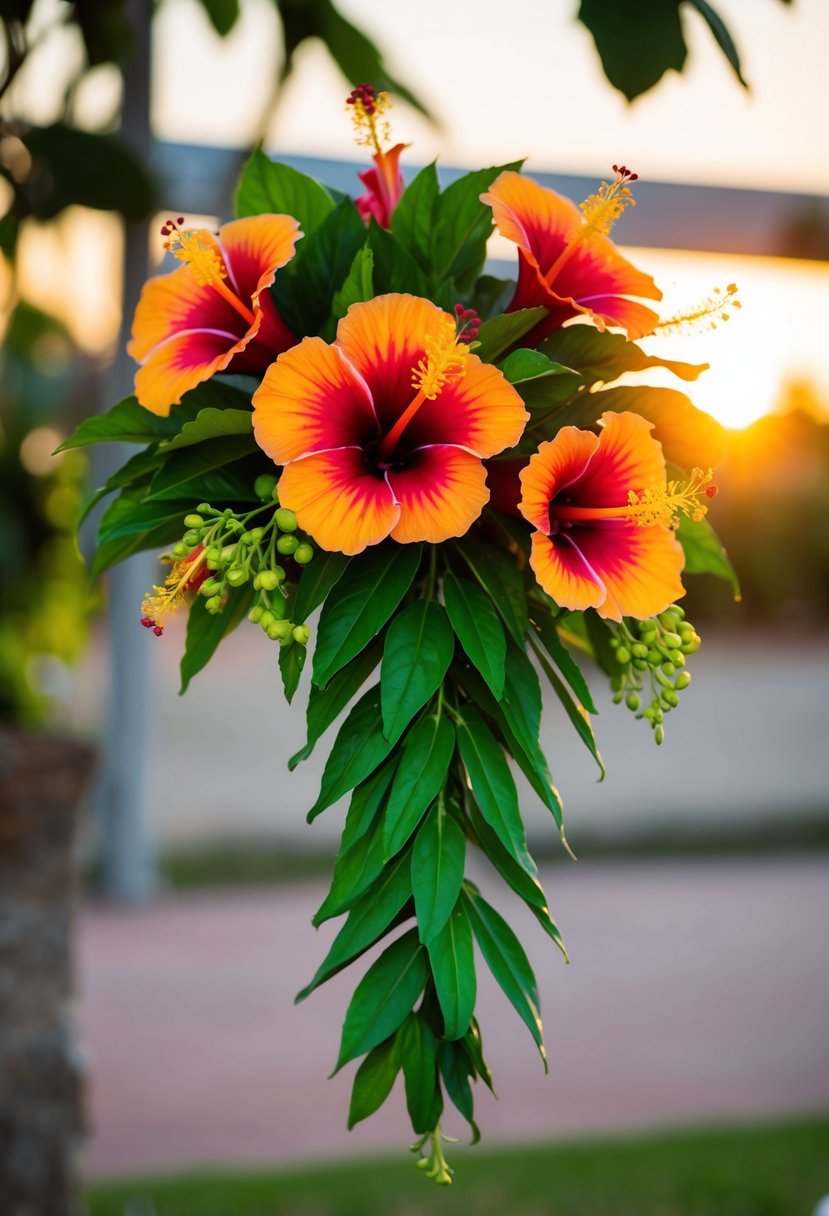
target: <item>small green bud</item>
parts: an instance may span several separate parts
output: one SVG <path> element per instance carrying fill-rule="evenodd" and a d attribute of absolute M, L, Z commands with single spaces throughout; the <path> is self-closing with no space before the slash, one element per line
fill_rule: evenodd
<path fill-rule="evenodd" d="M 654 732 L 654 740 L 657 745 L 661 745 L 664 741 L 665 736 L 664 727 L 660 724 L 655 727 Z"/>
<path fill-rule="evenodd" d="M 275 476 L 270 474 L 262 474 L 256 478 L 254 485 L 254 492 L 257 498 L 264 502 L 270 501 L 277 484 L 277 480 Z"/>
<path fill-rule="evenodd" d="M 679 703 L 679 697 L 675 690 L 671 689 L 666 689 L 662 695 L 662 700 L 664 704 L 671 708 L 676 708 Z"/>
<path fill-rule="evenodd" d="M 634 669 L 641 672 L 647 670 L 648 664 L 646 659 L 638 658 L 633 658 L 631 664 Z"/>
<path fill-rule="evenodd" d="M 611 637 L 609 640 L 609 646 L 615 650 L 620 644 L 619 639 L 615 637 Z"/>
<path fill-rule="evenodd" d="M 201 537 L 201 533 L 193 529 L 190 529 L 184 533 L 183 540 L 184 544 L 188 546 L 188 551 L 200 543 Z"/>
<path fill-rule="evenodd" d="M 259 543 L 264 535 L 264 528 L 260 527 L 257 527 L 250 530 L 247 534 L 249 540 L 254 543 Z"/>
<path fill-rule="evenodd" d="M 632 655 L 637 658 L 646 658 L 648 653 L 648 647 L 641 642 L 636 642 L 630 647 Z"/>
<path fill-rule="evenodd" d="M 286 556 L 294 555 L 299 546 L 299 542 L 295 535 L 289 534 L 280 535 L 276 543 L 276 548 L 279 553 Z"/>
<path fill-rule="evenodd" d="M 277 619 L 272 611 L 265 609 L 258 620 L 262 627 L 266 632 L 272 623 Z"/>
<path fill-rule="evenodd" d="M 226 577 L 231 586 L 237 587 L 242 585 L 249 580 L 249 571 L 245 568 L 241 566 L 232 566 L 227 572 Z"/>
<path fill-rule="evenodd" d="M 253 578 L 252 583 L 254 590 L 258 590 L 262 589 L 261 573 L 257 572 Z"/>
<path fill-rule="evenodd" d="M 294 512 L 286 508 L 282 507 L 276 511 L 274 518 L 277 528 L 282 532 L 288 533 L 293 532 L 297 529 L 298 525 Z"/>
<path fill-rule="evenodd" d="M 670 631 L 676 630 L 679 620 L 678 616 L 674 610 L 669 610 L 659 614 L 658 620 L 665 630 Z"/>
<path fill-rule="evenodd" d="M 310 629 L 304 625 L 298 625 L 293 628 L 292 633 L 293 639 L 300 645 L 306 645 L 310 637 Z"/>
<path fill-rule="evenodd" d="M 201 514 L 214 514 L 213 509 L 209 503 L 201 503 L 196 507 L 197 512 Z"/>
<path fill-rule="evenodd" d="M 281 580 L 276 570 L 265 570 L 260 572 L 258 576 L 261 588 L 267 591 L 272 591 L 277 588 Z M 284 571 L 282 576 L 284 579 Z"/>
<path fill-rule="evenodd" d="M 657 705 L 652 706 L 652 719 L 656 724 L 661 724 L 663 720 L 663 714 L 661 708 Z"/>
<path fill-rule="evenodd" d="M 191 513 L 185 516 L 184 522 L 186 528 L 193 529 L 201 528 L 204 524 L 204 518 L 199 514 L 195 513 Z"/>
<path fill-rule="evenodd" d="M 291 622 L 286 620 L 274 620 L 268 627 L 267 631 L 268 635 L 271 640 L 281 640 L 290 636 L 292 629 Z"/>
<path fill-rule="evenodd" d="M 626 699 L 626 705 L 630 710 L 635 711 L 640 707 L 640 697 L 634 692 L 628 692 Z"/>
<path fill-rule="evenodd" d="M 681 671 L 677 677 L 675 683 L 675 688 L 680 691 L 685 689 L 691 684 L 691 674 L 686 671 Z"/>
<path fill-rule="evenodd" d="M 663 635 L 662 642 L 663 646 L 671 650 L 680 648 L 682 644 L 682 640 L 678 634 L 667 630 Z"/>
<path fill-rule="evenodd" d="M 429 1169 L 431 1164 L 431 1159 L 428 1157 L 422 1157 L 417 1161 L 416 1165 L 419 1170 L 425 1171 Z"/>
<path fill-rule="evenodd" d="M 663 657 L 659 650 L 652 646 L 647 653 L 647 661 L 650 666 L 658 666 L 661 662 Z"/>
<path fill-rule="evenodd" d="M 669 661 L 665 661 L 661 666 L 662 672 L 667 676 L 672 676 L 675 674 L 676 668 L 673 662 Z"/>
<path fill-rule="evenodd" d="M 686 657 L 682 650 L 676 650 L 672 652 L 672 661 L 675 667 L 680 668 L 684 667 L 686 663 Z"/>
<path fill-rule="evenodd" d="M 210 614 L 215 615 L 221 612 L 222 608 L 222 600 L 221 596 L 217 595 L 206 600 L 205 608 Z"/>
<path fill-rule="evenodd" d="M 616 659 L 621 666 L 626 666 L 630 663 L 631 657 L 631 653 L 625 646 L 619 645 L 616 651 Z"/>
<path fill-rule="evenodd" d="M 252 608 L 248 614 L 248 620 L 255 624 L 260 622 L 265 610 L 261 605 L 258 605 Z"/>
<path fill-rule="evenodd" d="M 221 580 L 213 578 L 209 578 L 203 581 L 199 589 L 200 594 L 207 596 L 216 595 L 221 589 Z"/>
<path fill-rule="evenodd" d="M 192 548 L 182 541 L 178 541 L 173 547 L 171 551 L 173 558 L 180 560 L 187 557 Z"/>
<path fill-rule="evenodd" d="M 227 563 L 233 560 L 236 554 L 236 544 L 232 545 L 225 545 L 221 550 L 219 560 L 223 563 Z"/>
<path fill-rule="evenodd" d="M 306 565 L 310 563 L 314 556 L 315 551 L 311 545 L 307 543 L 300 543 L 293 555 L 295 562 L 300 565 Z"/>

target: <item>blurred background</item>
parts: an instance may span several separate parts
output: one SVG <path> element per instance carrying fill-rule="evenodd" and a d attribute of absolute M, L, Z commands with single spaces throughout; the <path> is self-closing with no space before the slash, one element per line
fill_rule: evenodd
<path fill-rule="evenodd" d="M 822 0 L 717 0 L 716 12 L 694 0 L 603 6 L 564 0 L 450 6 L 432 0 L 170 0 L 101 4 L 18 0 L 1 4 L 6 42 L 0 97 L 0 283 L 3 304 L 0 403 L 0 721 L 0 781 L 18 773 L 19 739 L 76 739 L 97 753 L 97 773 L 66 833 L 80 845 L 59 889 L 42 881 L 47 834 L 31 845 L 39 880 L 24 890 L 15 849 L 0 850 L 0 875 L 11 875 L 0 913 L 23 939 L 46 888 L 67 952 L 56 1006 L 74 991 L 79 1032 L 64 1031 L 62 1065 L 75 1080 L 70 1133 L 88 1179 L 144 1178 L 92 1189 L 90 1211 L 139 1216 L 185 1213 L 358 1212 L 419 1210 L 681 1216 L 808 1211 L 829 1188 L 829 958 L 820 928 L 829 912 L 829 696 L 829 133 L 826 125 L 829 10 Z M 565 969 L 526 926 L 544 1001 L 552 1076 L 546 1079 L 483 976 L 481 1022 L 502 1100 L 481 1103 L 486 1145 L 459 1156 L 457 1199 L 425 1195 L 414 1170 L 361 1164 L 375 1151 L 407 1143 L 402 1095 L 393 1114 L 345 1135 L 349 1077 L 324 1082 L 349 993 L 347 979 L 297 1009 L 290 1002 L 328 943 L 307 924 L 323 893 L 343 816 L 339 807 L 305 826 L 322 767 L 315 758 L 289 777 L 285 761 L 304 741 L 302 705 L 286 710 L 270 647 L 243 629 L 229 639 L 183 702 L 176 698 L 181 626 L 157 642 L 134 625 L 157 559 L 144 554 L 92 587 L 74 545 L 73 524 L 84 496 L 119 464 L 121 453 L 51 455 L 82 417 L 130 392 L 133 372 L 122 350 L 139 286 L 162 254 L 157 230 L 168 212 L 227 219 L 235 174 L 254 142 L 343 190 L 355 191 L 360 167 L 343 98 L 363 78 L 394 92 L 393 139 L 408 142 L 406 174 L 438 156 L 442 173 L 527 157 L 527 170 L 578 201 L 622 159 L 639 173 L 638 201 L 614 234 L 633 262 L 658 280 L 667 317 L 736 282 L 742 307 L 715 327 L 655 336 L 642 345 L 656 354 L 712 364 L 690 395 L 729 429 L 711 517 L 739 574 L 743 598 L 708 576 L 690 579 L 686 610 L 705 638 L 691 668 L 694 683 L 657 751 L 644 724 L 611 703 L 599 672 L 588 672 L 608 779 L 600 785 L 589 753 L 575 751 L 557 703 L 546 706 L 544 745 L 563 795 L 578 866 L 561 857 L 549 817 L 528 789 L 522 791 L 533 847 L 574 964 Z M 12 1010 L 5 1044 L 20 1047 L 33 1016 L 0 986 Z M 234 1169 L 297 1166 L 314 1173 L 231 1178 Z M 27 1096 L 40 1113 L 54 1062 Z M 511 247 L 494 239 L 491 257 L 510 272 Z M 354 1155 L 342 1177 L 313 1163 Z M 469 1209 L 462 1205 L 465 1173 L 481 1187 Z M 84 879 L 80 915 L 73 920 L 72 880 Z M 0 1155 L 14 1147 L 0 1108 Z M 169 1171 L 191 1175 L 176 1184 L 147 1179 Z M 36 774 L 57 762 L 36 751 Z M 4 788 L 3 814 L 20 805 Z M 569 1138 L 593 1137 L 584 1153 Z"/>

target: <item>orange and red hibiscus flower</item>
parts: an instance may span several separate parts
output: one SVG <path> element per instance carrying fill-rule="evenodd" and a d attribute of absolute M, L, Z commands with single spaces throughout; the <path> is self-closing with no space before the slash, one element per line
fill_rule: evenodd
<path fill-rule="evenodd" d="M 594 607 L 600 616 L 618 621 L 625 615 L 643 619 L 660 612 L 684 593 L 680 577 L 685 557 L 671 527 L 677 509 L 705 513 L 694 498 L 666 483 L 665 461 L 660 444 L 650 436 L 651 424 L 635 413 L 603 413 L 599 435 L 570 426 L 562 428 L 552 441 L 543 443 L 521 474 L 521 513 L 538 530 L 533 533 L 530 563 L 542 588 L 561 606 L 575 611 Z"/>
<path fill-rule="evenodd" d="M 508 311 L 542 306 L 550 315 L 536 326 L 522 343 L 533 346 L 577 314 L 589 317 L 601 328 L 608 326 L 625 329 L 629 338 L 636 339 L 651 332 L 659 319 L 656 312 L 627 296 L 661 299 L 661 293 L 650 276 L 638 270 L 620 254 L 611 240 L 601 230 L 597 231 L 571 201 L 519 174 L 508 170 L 498 177 L 488 192 L 480 197 L 491 206 L 498 231 L 518 246 L 519 276 L 516 291 Z"/>
<path fill-rule="evenodd" d="M 356 199 L 356 206 L 363 220 L 368 224 L 372 216 L 382 228 L 389 229 L 391 225 L 391 216 L 404 190 L 404 182 L 399 167 L 400 154 L 410 145 L 401 143 L 395 145 L 387 151 L 376 152 L 371 156 L 375 167 L 359 172 L 358 177 L 367 188 L 365 193 Z"/>
<path fill-rule="evenodd" d="M 184 265 L 170 273 L 152 278 L 145 284 L 135 314 L 128 353 L 141 365 L 135 377 L 135 394 L 141 404 L 156 414 L 167 415 L 184 393 L 223 370 L 260 375 L 275 357 L 297 341 L 280 317 L 269 292 L 277 271 L 292 258 L 300 232 L 298 222 L 288 215 L 263 215 L 235 220 L 223 226 L 216 237 L 204 229 L 183 229 L 183 220 L 166 222 L 162 230 L 167 246 Z"/>
<path fill-rule="evenodd" d="M 424 541 L 435 543 L 466 533 L 489 499 L 483 459 L 517 443 L 528 417 L 520 398 L 498 370 L 474 357 L 460 338 L 453 318 L 426 299 L 392 293 L 351 307 L 340 323 L 333 345 L 311 336 L 281 356 L 269 369 L 254 397 L 254 433 L 261 448 L 283 469 L 279 482 L 280 503 L 294 511 L 300 524 L 325 549 L 355 554 L 389 536 L 401 543 Z"/>

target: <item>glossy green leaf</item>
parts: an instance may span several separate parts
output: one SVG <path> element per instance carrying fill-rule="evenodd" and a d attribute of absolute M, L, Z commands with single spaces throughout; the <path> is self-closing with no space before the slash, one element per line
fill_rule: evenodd
<path fill-rule="evenodd" d="M 178 513 L 157 520 L 153 526 L 140 530 L 134 534 L 106 540 L 98 544 L 90 570 L 91 577 L 97 577 L 113 566 L 136 553 L 147 550 L 158 550 L 181 536 L 182 524 L 182 514 Z M 180 510 L 185 512 L 193 506 L 189 504 L 179 504 Z"/>
<path fill-rule="evenodd" d="M 311 921 L 316 928 L 326 920 L 348 911 L 363 893 L 380 875 L 384 869 L 383 852 L 383 826 L 381 810 L 396 769 L 396 757 L 391 757 L 385 764 L 357 787 L 352 794 L 329 892 Z"/>
<path fill-rule="evenodd" d="M 199 0 L 213 27 L 218 34 L 223 37 L 230 32 L 238 20 L 240 13 L 239 0 Z"/>
<path fill-rule="evenodd" d="M 417 834 L 411 856 L 412 885 L 420 938 L 426 946 L 446 923 L 456 902 L 463 881 L 466 847 L 465 835 L 455 820 L 439 802 L 430 812 Z"/>
<path fill-rule="evenodd" d="M 205 597 L 197 595 L 189 609 L 184 652 L 180 664 L 181 680 L 180 695 L 185 693 L 193 677 L 204 668 L 215 652 L 221 641 L 233 631 L 245 617 L 253 597 L 252 587 L 244 586 L 229 591 L 227 601 L 221 613 L 211 615 L 207 610 Z"/>
<path fill-rule="evenodd" d="M 348 273 L 339 290 L 335 292 L 332 304 L 332 323 L 326 336 L 333 340 L 336 330 L 336 321 L 345 316 L 352 304 L 370 300 L 374 297 L 373 280 L 373 254 L 369 246 L 365 245 L 356 252 Z"/>
<path fill-rule="evenodd" d="M 528 623 L 525 589 L 521 575 L 509 555 L 496 549 L 465 538 L 462 544 L 457 546 L 456 552 L 460 553 L 466 565 L 499 612 L 509 631 L 519 646 L 523 646 Z"/>
<path fill-rule="evenodd" d="M 329 317 L 333 297 L 344 285 L 356 256 L 366 243 L 366 228 L 351 198 L 343 198 L 315 230 L 300 243 L 295 256 L 277 276 L 271 291 L 279 313 L 294 332 L 300 334 L 317 334 L 322 332 Z M 323 335 L 332 338 L 333 330 Z"/>
<path fill-rule="evenodd" d="M 477 989 L 471 926 L 463 905 L 459 902 L 442 928 L 428 943 L 429 961 L 444 1022 L 443 1039 L 452 1040 L 462 1038 L 468 1031 L 475 1005 Z"/>
<path fill-rule="evenodd" d="M 547 678 L 573 726 L 593 757 L 599 769 L 600 775 L 599 780 L 603 780 L 607 773 L 599 751 L 588 713 L 583 707 L 575 701 L 559 676 L 554 670 L 544 654 L 539 651 L 538 657 Z"/>
<path fill-rule="evenodd" d="M 38 220 L 52 219 L 68 206 L 79 205 L 99 210 L 120 212 L 127 220 L 141 220 L 150 214 L 156 204 L 157 189 L 147 165 L 119 135 L 85 130 L 60 122 L 46 126 L 20 125 L 18 136 L 30 154 L 32 162 L 23 181 L 18 182 L 18 194 L 22 195 L 27 214 Z"/>
<path fill-rule="evenodd" d="M 566 377 L 571 380 L 574 374 L 572 369 L 552 360 L 538 350 L 520 348 L 515 350 L 500 364 L 499 369 L 507 380 L 514 386 L 519 386 L 529 382 L 558 377 Z"/>
<path fill-rule="evenodd" d="M 441 1113 L 442 1105 L 437 1073 L 437 1054 L 438 1044 L 434 1033 L 423 1017 L 413 1013 L 402 1028 L 398 1036 L 406 1093 L 407 1109 L 415 1134 L 424 1134 L 435 1128 Z"/>
<path fill-rule="evenodd" d="M 309 696 L 306 718 L 307 724 L 307 743 L 288 762 L 288 767 L 291 772 L 300 761 L 307 759 L 319 738 L 335 720 L 362 686 L 379 661 L 382 653 L 382 641 L 378 639 L 338 672 L 323 689 L 313 684 Z"/>
<path fill-rule="evenodd" d="M 184 489 L 197 481 L 204 481 L 207 475 L 215 471 L 226 472 L 226 466 L 258 450 L 253 435 L 249 433 L 230 435 L 224 438 L 211 439 L 170 455 L 153 479 L 147 500 L 184 496 Z M 202 496 L 210 502 L 219 496 L 206 493 L 196 497 L 196 501 Z M 252 484 L 249 488 L 247 501 L 256 501 Z"/>
<path fill-rule="evenodd" d="M 473 1065 L 463 1044 L 451 1042 L 440 1042 L 438 1054 L 439 1071 L 448 1097 L 472 1127 L 473 1135 L 471 1143 L 475 1144 L 481 1137 L 474 1119 L 474 1100 L 469 1078 L 474 1075 Z"/>
<path fill-rule="evenodd" d="M 479 332 L 479 345 L 474 353 L 484 362 L 493 363 L 498 361 L 547 315 L 547 310 L 541 307 L 500 314 L 482 323 Z"/>
<path fill-rule="evenodd" d="M 385 812 L 384 851 L 386 858 L 392 857 L 401 849 L 417 826 L 424 813 L 442 788 L 454 753 L 455 739 L 454 729 L 447 718 L 428 715 L 416 724 L 406 739 Z"/>
<path fill-rule="evenodd" d="M 684 574 L 710 573 L 730 583 L 736 601 L 741 599 L 739 580 L 723 546 L 707 519 L 695 521 L 686 516 L 681 516 L 679 527 L 676 534 L 685 554 Z"/>
<path fill-rule="evenodd" d="M 240 218 L 268 213 L 285 214 L 297 219 L 305 239 L 317 229 L 334 208 L 334 201 L 325 187 L 315 180 L 288 166 L 272 160 L 258 148 L 250 155 L 239 180 L 235 198 L 236 215 Z"/>
<path fill-rule="evenodd" d="M 499 699 L 503 693 L 505 674 L 506 639 L 497 613 L 489 596 L 478 585 L 447 572 L 443 582 L 444 603 L 452 627 L 469 659 L 483 676 L 495 697 Z"/>
<path fill-rule="evenodd" d="M 341 727 L 323 772 L 319 796 L 306 817 L 309 823 L 346 793 L 370 775 L 385 759 L 394 745 L 394 740 L 387 739 L 383 733 L 380 712 L 380 686 L 374 685 L 354 706 Z"/>
<path fill-rule="evenodd" d="M 462 1042 L 463 1049 L 467 1054 L 478 1077 L 484 1082 L 491 1092 L 495 1095 L 492 1076 L 483 1054 L 483 1048 L 479 1025 L 477 1019 L 473 1017 L 470 1029 Z"/>
<path fill-rule="evenodd" d="M 527 851 L 526 835 L 519 808 L 515 783 L 501 748 L 489 729 L 484 719 L 475 707 L 465 704 L 462 709 L 462 718 L 457 727 L 457 736 L 460 753 L 470 781 L 473 793 L 483 815 L 509 853 L 531 874 L 535 874 L 535 866 Z"/>
<path fill-rule="evenodd" d="M 522 162 L 518 161 L 502 166 L 494 166 L 467 174 L 451 184 L 440 196 L 435 211 L 435 222 L 431 251 L 433 284 L 452 278 L 460 292 L 471 289 L 482 269 L 486 256 L 486 246 L 493 229 L 492 209 L 479 198 L 503 171 L 520 169 Z"/>
<path fill-rule="evenodd" d="M 211 408 L 201 409 L 194 420 L 185 423 L 177 435 L 168 440 L 162 442 L 160 450 L 165 453 L 213 439 L 220 439 L 232 436 L 252 434 L 252 412 L 250 408 Z"/>
<path fill-rule="evenodd" d="M 411 585 L 419 565 L 421 545 L 400 545 L 391 543 L 374 547 L 367 553 L 350 560 L 347 579 L 338 581 L 327 597 L 319 623 L 314 657 L 313 682 L 323 688 L 328 680 L 367 645 L 386 623 Z"/>
<path fill-rule="evenodd" d="M 538 1047 L 547 1072 L 547 1063 L 540 1012 L 540 1004 L 535 977 L 526 955 L 515 934 L 503 918 L 469 885 L 465 884 L 462 901 L 469 917 L 474 935 L 486 963 L 495 979 L 528 1028 Z"/>
<path fill-rule="evenodd" d="M 588 712 L 596 716 L 598 712 L 582 672 L 560 638 L 555 624 L 550 614 L 534 606 L 532 610 L 533 625 L 548 654 L 558 668 L 577 698 Z"/>
<path fill-rule="evenodd" d="M 326 956 L 309 984 L 298 993 L 295 1002 L 299 1003 L 385 934 L 396 919 L 411 895 L 410 859 L 406 854 L 390 865 L 352 908 Z"/>
<path fill-rule="evenodd" d="M 615 0 L 609 5 L 606 0 L 581 0 L 578 18 L 591 31 L 606 77 L 630 102 L 654 86 L 669 69 L 681 71 L 685 63 L 687 52 L 679 15 L 679 0 L 654 0 L 645 6 L 638 0 Z"/>
<path fill-rule="evenodd" d="M 519 740 L 528 754 L 532 755 L 538 746 L 542 707 L 540 683 L 535 670 L 523 649 L 509 644 L 505 667 L 505 685 L 501 705 L 501 709 L 512 732 Z"/>
<path fill-rule="evenodd" d="M 293 610 L 293 619 L 296 624 L 303 624 L 314 610 L 321 605 L 347 568 L 351 559 L 343 553 L 318 551 L 309 565 L 302 568 L 299 579 Z"/>
<path fill-rule="evenodd" d="M 401 1067 L 401 1061 L 397 1034 L 391 1036 L 368 1053 L 355 1074 L 352 1091 L 348 1121 L 349 1130 L 378 1110 L 389 1096 Z"/>
<path fill-rule="evenodd" d="M 398 738 L 413 717 L 430 699 L 440 686 L 451 661 L 454 649 L 454 637 L 445 613 L 441 606 L 431 601 L 421 600 L 407 606 L 391 622 L 387 630 L 381 669 L 381 702 L 384 730 L 388 738 Z"/>
<path fill-rule="evenodd" d="M 144 450 L 136 453 L 123 464 L 106 482 L 103 486 L 88 494 L 81 506 L 75 526 L 78 530 L 90 513 L 105 497 L 119 489 L 129 486 L 141 487 L 146 491 L 156 470 L 164 460 L 164 455 L 158 452 L 158 444 L 153 444 Z"/>
<path fill-rule="evenodd" d="M 748 90 L 748 84 L 742 74 L 739 56 L 736 46 L 730 32 L 719 15 L 706 0 L 688 0 L 704 19 L 716 41 L 732 68 L 741 85 Z"/>
<path fill-rule="evenodd" d="M 390 945 L 372 965 L 356 988 L 346 1014 L 335 1073 L 346 1063 L 381 1043 L 401 1025 L 422 991 L 428 976 L 427 953 L 420 944 L 415 930 L 410 930 Z"/>
<path fill-rule="evenodd" d="M 435 163 L 431 163 L 422 169 L 407 186 L 394 210 L 391 221 L 392 235 L 406 250 L 424 273 L 429 274 L 431 270 L 431 252 L 439 194 L 439 186 Z"/>
<path fill-rule="evenodd" d="M 374 289 L 379 295 L 391 292 L 407 292 L 420 296 L 429 296 L 429 287 L 426 275 L 411 255 L 389 232 L 381 228 L 373 218 L 369 225 L 368 238 L 374 259 Z"/>
<path fill-rule="evenodd" d="M 290 704 L 297 690 L 307 657 L 306 646 L 294 642 L 293 644 L 279 647 L 278 662 L 286 701 Z"/>
<path fill-rule="evenodd" d="M 657 367 L 665 368 L 684 381 L 694 381 L 708 368 L 708 364 L 691 364 L 646 354 L 636 343 L 627 339 L 624 335 L 607 330 L 601 331 L 590 325 L 566 326 L 555 332 L 540 344 L 540 350 L 552 360 L 566 365 L 581 374 L 588 383 L 602 382 L 611 383 L 627 372 L 636 372 Z"/>
<path fill-rule="evenodd" d="M 139 404 L 135 396 L 129 396 L 120 401 L 106 412 L 86 418 L 71 436 L 60 445 L 57 452 L 104 442 L 117 442 L 137 444 L 148 444 L 154 441 L 171 438 L 177 434 L 185 421 L 194 416 L 198 412 L 180 405 L 172 410 L 170 416 L 164 417 L 154 414 Z"/>

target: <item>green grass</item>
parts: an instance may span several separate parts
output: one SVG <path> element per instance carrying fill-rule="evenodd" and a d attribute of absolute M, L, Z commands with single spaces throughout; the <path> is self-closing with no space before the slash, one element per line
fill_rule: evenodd
<path fill-rule="evenodd" d="M 453 1187 L 436 1188 L 415 1169 L 413 1159 L 373 1160 L 263 1173 L 202 1172 L 185 1176 L 93 1185 L 88 1192 L 89 1216 L 809 1216 L 819 1198 L 829 1192 L 829 1121 L 828 1117 L 775 1125 L 671 1133 L 662 1135 L 507 1150 L 454 1148 L 449 1157 L 457 1172 Z"/>

